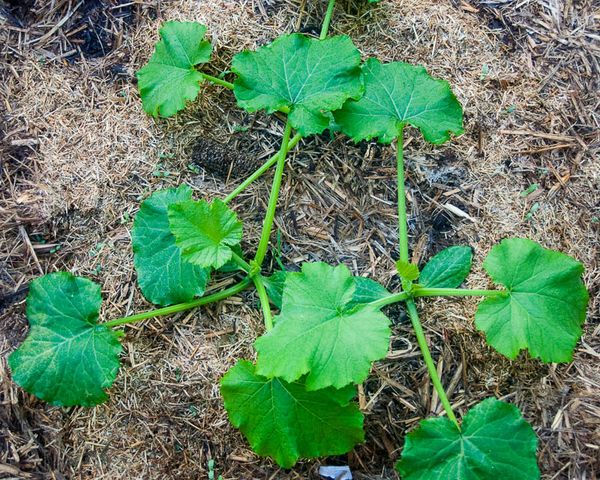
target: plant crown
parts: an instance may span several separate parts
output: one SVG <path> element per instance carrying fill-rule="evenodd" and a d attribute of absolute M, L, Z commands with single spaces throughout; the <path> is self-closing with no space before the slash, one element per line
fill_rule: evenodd
<path fill-rule="evenodd" d="M 373 57 L 361 65 L 360 54 L 348 36 L 326 37 L 335 1 L 330 0 L 320 40 L 301 34 L 284 35 L 265 47 L 239 53 L 232 61 L 233 83 L 197 69 L 210 60 L 212 46 L 204 38 L 207 27 L 193 22 L 165 22 L 150 61 L 137 73 L 144 111 L 154 116 L 170 117 L 196 97 L 205 80 L 233 90 L 238 105 L 250 113 L 260 110 L 288 115 L 279 152 L 223 200 L 192 199 L 192 190 L 184 185 L 155 192 L 142 203 L 131 232 L 137 281 L 146 300 L 163 308 L 99 323 L 100 287 L 92 281 L 63 272 L 48 274 L 32 282 L 26 304 L 30 330 L 25 342 L 8 358 L 13 378 L 23 389 L 56 406 L 93 406 L 104 401 L 118 371 L 123 325 L 191 309 L 235 295 L 254 285 L 262 307 L 266 332 L 256 340 L 257 361 L 240 360 L 221 380 L 221 391 L 231 423 L 242 431 L 257 454 L 271 457 L 284 468 L 291 468 L 299 459 L 346 453 L 363 440 L 363 416 L 355 400 L 357 385 L 367 379 L 372 363 L 386 357 L 390 340 L 390 321 L 381 308 L 404 301 L 426 365 L 447 417 L 424 420 L 407 438 L 397 469 L 404 479 L 454 479 L 493 478 L 500 470 L 507 479 L 539 479 L 536 457 L 537 436 L 516 407 L 490 397 L 469 409 L 459 424 L 438 374 L 417 313 L 416 297 L 483 295 L 474 320 L 491 347 L 512 360 L 523 350 L 545 362 L 570 362 L 584 322 L 588 295 L 581 279 L 583 268 L 578 261 L 523 238 L 505 239 L 491 250 L 483 265 L 499 290 L 472 290 L 460 288 L 471 268 L 472 250 L 464 246 L 449 247 L 436 255 L 421 269 L 409 261 L 402 132 L 410 125 L 419 129 L 427 141 L 438 145 L 463 132 L 461 106 L 447 82 L 430 77 L 423 67 L 397 62 L 384 64 Z M 303 137 L 329 129 L 342 131 L 356 142 L 376 138 L 382 143 L 397 142 L 399 239 L 398 271 L 403 290 L 392 293 L 374 280 L 353 275 L 346 266 L 304 262 L 300 272 L 275 271 L 268 277 L 263 269 L 287 155 Z M 244 226 L 227 203 L 272 166 L 277 164 L 259 246 L 253 259 L 245 259 L 240 246 Z M 207 294 L 207 284 L 213 276 L 232 279 L 228 288 Z"/>

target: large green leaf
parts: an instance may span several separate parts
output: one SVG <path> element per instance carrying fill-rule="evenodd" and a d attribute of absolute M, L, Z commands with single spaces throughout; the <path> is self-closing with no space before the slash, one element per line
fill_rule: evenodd
<path fill-rule="evenodd" d="M 234 83 L 234 90 L 239 106 L 251 112 L 263 109 L 270 113 L 285 108 L 290 108 L 289 119 L 292 126 L 304 136 L 322 132 L 329 126 L 330 118 L 326 113 L 341 107 L 348 98 L 358 98 L 363 90 L 360 69 L 360 53 L 347 36 L 337 36 L 319 40 L 300 34 L 293 34 L 280 37 L 272 43 L 253 52 L 246 51 L 234 56 L 231 70 L 238 75 Z"/>
<path fill-rule="evenodd" d="M 461 431 L 446 417 L 425 420 L 420 423 L 419 427 L 407 435 L 401 459 L 397 464 L 402 480 L 534 480 L 539 478 L 540 474 L 536 461 L 537 438 L 531 426 L 524 420 L 516 407 L 489 397 L 476 405 L 464 417 Z"/>
<path fill-rule="evenodd" d="M 352 302 L 357 282 L 345 266 L 332 267 L 324 263 L 304 263 L 301 273 L 288 273 L 283 294 L 283 304 L 280 315 L 275 318 L 275 327 L 257 340 L 255 345 L 258 353 L 257 372 L 268 377 L 280 377 L 289 382 L 294 381 L 306 374 L 306 386 L 309 391 L 331 386 L 340 388 L 350 383 L 360 383 L 368 376 L 371 362 L 386 357 L 390 334 L 389 319 L 376 308 L 366 305 L 353 306 Z"/>
<path fill-rule="evenodd" d="M 154 53 L 147 64 L 137 72 L 138 84 L 144 109 L 149 115 L 168 117 L 185 108 L 186 101 L 195 99 L 200 89 L 200 84 L 203 80 L 202 75 L 194 67 L 210 60 L 212 48 L 208 41 L 203 40 L 206 31 L 206 27 L 195 22 L 187 22 L 169 21 L 164 23 L 160 30 L 161 39 L 156 45 Z"/>
<path fill-rule="evenodd" d="M 562 253 L 546 249 L 528 239 L 513 238 L 504 240 L 492 249 L 484 263 L 484 267 L 495 282 L 505 286 L 508 291 L 508 296 L 488 298 L 479 305 L 475 318 L 477 328 L 485 332 L 487 342 L 501 353 L 511 359 L 515 358 L 521 349 L 527 349 L 532 357 L 538 357 L 545 362 L 566 362 L 572 359 L 574 348 L 582 333 L 581 326 L 585 320 L 588 295 L 581 278 L 584 269 L 581 263 Z"/>
<path fill-rule="evenodd" d="M 472 258 L 472 248 L 465 246 L 452 246 L 441 251 L 427 262 L 420 275 L 419 284 L 425 287 L 432 288 L 456 288 L 460 286 L 466 278 L 471 270 Z"/>
<path fill-rule="evenodd" d="M 420 129 L 425 139 L 433 144 L 440 144 L 448 140 L 451 134 L 457 135 L 462 133 L 462 108 L 446 81 L 433 79 L 423 67 L 397 62 L 382 65 L 378 59 L 370 59 L 364 64 L 365 94 L 358 100 L 348 100 L 342 108 L 334 113 L 334 117 L 344 133 L 356 141 L 371 139 L 378 136 L 380 142 L 389 143 L 398 137 L 405 125 L 409 124 Z"/>
<path fill-rule="evenodd" d="M 183 251 L 182 255 L 183 259 L 205 268 L 211 267 L 217 269 L 226 264 L 233 256 L 233 247 L 239 244 L 242 238 L 242 223 L 238 221 L 235 213 L 228 208 L 226 204 L 219 200 L 209 203 L 204 200 L 198 201 L 189 200 L 168 206 L 168 213 L 170 229 L 176 239 L 176 243 Z"/>
<path fill-rule="evenodd" d="M 385 298 L 391 295 L 389 291 L 379 283 L 367 277 L 354 277 L 355 289 L 351 300 L 347 306 L 348 309 L 358 305 L 366 304 L 372 302 Z"/>
<path fill-rule="evenodd" d="M 115 379 L 120 365 L 119 358 L 121 347 L 117 333 L 97 322 L 101 303 L 100 287 L 91 281 L 63 271 L 46 275 L 33 281 L 27 299 L 27 317 L 30 323 L 30 331 L 24 343 L 10 355 L 9 360 L 13 380 L 27 391 L 51 404 L 65 406 L 81 405 L 91 407 L 108 399 L 104 389 L 111 386 Z"/>
<path fill-rule="evenodd" d="M 350 402 L 356 392 L 355 386 L 350 386 L 338 391 L 331 388 L 315 391 L 307 391 L 302 381 L 289 383 L 277 378 L 268 379 L 257 374 L 254 365 L 247 361 L 240 361 L 221 379 L 221 390 L 224 400 L 224 404 L 232 424 L 241 430 L 256 453 L 262 456 L 271 456 L 282 468 L 291 468 L 298 459 L 341 454 L 348 452 L 358 443 L 363 441 L 363 417 L 356 404 Z"/>
<path fill-rule="evenodd" d="M 168 207 L 176 203 L 191 199 L 192 191 L 187 185 L 181 185 L 178 189 L 172 188 L 156 192 L 142 203 L 139 212 L 136 216 L 131 234 L 134 254 L 134 263 L 138 276 L 138 282 L 144 296 L 151 302 L 163 306 L 191 301 L 196 296 L 202 296 L 204 292 L 211 271 L 192 264 L 183 259 L 180 248 L 175 244 L 175 238 L 169 228 Z"/>

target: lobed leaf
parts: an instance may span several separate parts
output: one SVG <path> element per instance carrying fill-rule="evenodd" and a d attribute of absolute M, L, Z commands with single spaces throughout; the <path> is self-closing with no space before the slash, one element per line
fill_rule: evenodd
<path fill-rule="evenodd" d="M 101 301 L 100 287 L 92 281 L 63 272 L 49 274 L 32 281 L 27 299 L 27 317 L 30 323 L 30 331 L 22 345 L 10 355 L 9 360 L 13 380 L 28 392 L 49 403 L 62 406 L 92 406 L 103 402 L 108 398 L 104 390 L 113 384 L 120 366 L 119 355 L 122 349 L 118 333 L 98 323 L 98 318 Z"/>
<path fill-rule="evenodd" d="M 396 268 L 398 273 L 403 280 L 413 281 L 418 279 L 420 274 L 419 269 L 417 265 L 406 261 L 398 260 L 396 263 Z"/>
<path fill-rule="evenodd" d="M 234 212 L 228 208 L 226 204 L 219 200 L 209 203 L 204 200 L 199 201 L 187 200 L 168 206 L 168 214 L 170 229 L 174 236 L 178 247 L 182 249 L 182 259 L 205 268 L 213 268 L 217 269 L 225 265 L 233 256 L 233 247 L 239 244 L 242 238 L 242 223 L 238 221 Z"/>
<path fill-rule="evenodd" d="M 263 277 L 263 282 L 268 295 L 271 301 L 278 309 L 282 308 L 283 297 L 283 293 L 285 282 L 288 272 L 283 270 L 279 270 L 274 272 L 271 276 L 267 277 Z"/>
<path fill-rule="evenodd" d="M 210 61 L 212 50 L 210 42 L 203 40 L 206 32 L 205 26 L 195 22 L 187 22 L 169 21 L 164 23 L 159 32 L 161 39 L 156 45 L 154 53 L 147 64 L 136 73 L 138 80 L 138 86 L 144 109 L 149 115 L 168 117 L 185 108 L 186 101 L 194 100 L 198 94 L 203 77 L 194 67 L 200 64 Z"/>
<path fill-rule="evenodd" d="M 175 238 L 169 228 L 168 207 L 177 203 L 191 199 L 192 191 L 187 185 L 181 185 L 178 189 L 172 188 L 156 192 L 142 203 L 139 212 L 136 216 L 131 234 L 134 254 L 134 265 L 137 272 L 138 282 L 143 294 L 150 302 L 163 306 L 186 302 L 203 295 L 210 275 L 210 270 L 192 264 L 183 259 L 181 249 L 175 244 Z"/>
<path fill-rule="evenodd" d="M 349 99 L 341 109 L 333 112 L 335 119 L 342 131 L 356 141 L 367 140 L 377 137 L 381 143 L 389 143 L 398 137 L 403 128 L 408 124 L 418 128 L 429 143 L 440 144 L 448 140 L 451 134 L 458 135 L 462 133 L 462 107 L 452 92 L 449 84 L 445 81 L 432 78 L 423 67 L 397 62 L 382 64 L 379 60 L 372 58 L 363 65 L 365 92 L 361 99 Z"/>
<path fill-rule="evenodd" d="M 258 353 L 257 372 L 270 378 L 279 377 L 289 382 L 294 381 L 306 374 L 306 389 L 315 390 L 331 386 L 340 388 L 350 383 L 360 383 L 368 376 L 371 362 L 386 357 L 390 334 L 389 319 L 374 306 L 352 304 L 356 286 L 356 280 L 344 265 L 333 267 L 323 263 L 304 263 L 300 273 L 288 273 L 285 284 L 281 313 L 274 319 L 275 327 L 257 340 L 255 344 Z"/>
<path fill-rule="evenodd" d="M 496 478 L 507 480 L 533 480 L 541 478 L 536 461 L 537 438 L 532 428 L 522 417 L 518 409 L 510 404 L 489 398 L 474 406 L 464 417 L 461 432 L 448 418 L 443 417 L 421 421 L 419 427 L 407 435 L 401 460 L 395 465 L 403 480 L 486 480 Z"/>
<path fill-rule="evenodd" d="M 256 373 L 254 364 L 247 361 L 240 361 L 221 379 L 221 391 L 231 423 L 245 435 L 253 449 L 259 455 L 272 457 L 282 468 L 290 468 L 301 458 L 311 458 L 345 453 L 364 440 L 363 425 L 363 417 L 356 404 L 350 402 L 357 392 L 353 385 L 340 390 L 329 388 L 316 391 L 307 391 L 302 380 L 290 383 L 278 378 L 268 379 Z"/>
<path fill-rule="evenodd" d="M 562 253 L 543 248 L 539 244 L 527 239 L 514 238 L 504 240 L 490 251 L 483 266 L 495 283 L 503 285 L 508 289 L 508 296 L 488 298 L 479 305 L 475 318 L 477 328 L 485 332 L 487 342 L 502 354 L 511 359 L 515 359 L 521 349 L 527 349 L 532 357 L 538 357 L 545 362 L 566 362 L 572 359 L 574 348 L 582 333 L 581 326 L 585 320 L 588 294 L 581 278 L 584 269 L 581 263 Z"/>
<path fill-rule="evenodd" d="M 322 132 L 329 126 L 330 118 L 327 113 L 340 108 L 348 98 L 359 98 L 363 90 L 360 67 L 360 54 L 348 36 L 334 36 L 320 41 L 301 34 L 293 34 L 280 37 L 269 45 L 260 48 L 254 52 L 246 51 L 234 56 L 232 70 L 238 76 L 234 83 L 234 92 L 239 106 L 250 112 L 264 109 L 269 113 L 285 108 L 289 108 L 289 123 L 303 136 Z"/>
<path fill-rule="evenodd" d="M 463 246 L 454 246 L 444 249 L 430 259 L 421 272 L 419 284 L 428 288 L 457 288 L 462 284 L 470 272 L 472 263 L 472 251 L 471 247 Z"/>

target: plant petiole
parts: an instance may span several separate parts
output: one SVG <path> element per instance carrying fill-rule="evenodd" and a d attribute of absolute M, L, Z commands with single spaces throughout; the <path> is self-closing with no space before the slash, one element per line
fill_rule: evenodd
<path fill-rule="evenodd" d="M 422 287 L 418 285 L 413 285 L 412 295 L 415 297 L 449 296 L 474 296 L 497 297 L 504 297 L 510 294 L 505 290 L 492 290 L 470 289 L 437 288 L 432 288 Z"/>
<path fill-rule="evenodd" d="M 236 197 L 274 165 L 276 164 L 281 152 L 278 152 L 269 159 L 264 164 L 245 180 L 228 195 L 222 201 L 227 204 Z M 302 137 L 300 134 L 296 134 L 288 143 L 288 151 L 290 151 L 298 144 Z"/>
<path fill-rule="evenodd" d="M 437 370 L 432 358 L 418 314 L 414 301 L 410 299 L 406 301 L 408 313 L 417 339 L 419 347 L 421 351 L 429 374 L 433 385 L 448 417 L 455 425 L 460 432 L 461 429 L 457 420 L 443 386 L 437 372 Z"/>
<path fill-rule="evenodd" d="M 327 37 L 332 17 L 335 5 L 335 0 L 329 0 L 327 9 L 322 26 L 319 38 L 321 41 Z"/>
<path fill-rule="evenodd" d="M 246 289 L 252 284 L 252 280 L 248 276 L 240 282 L 228 288 L 210 295 L 199 298 L 190 302 L 178 304 L 133 315 L 112 320 L 101 324 L 103 326 L 110 328 L 116 327 L 122 325 L 129 324 L 160 316 L 170 315 L 175 313 L 192 309 L 204 305 L 220 301 L 232 296 Z"/>
<path fill-rule="evenodd" d="M 370 306 L 377 308 L 382 308 L 388 305 L 405 301 L 410 298 L 410 294 L 407 292 L 402 292 L 393 294 L 378 300 L 369 303 Z"/>
<path fill-rule="evenodd" d="M 217 77 L 212 76 L 200 71 L 199 73 L 201 74 L 204 79 L 210 82 L 224 87 L 228 89 L 233 90 L 234 86 L 232 82 L 228 82 Z"/>
<path fill-rule="evenodd" d="M 409 262 L 408 233 L 407 226 L 406 199 L 404 162 L 403 155 L 403 127 L 402 127 L 397 138 L 397 151 L 396 155 L 397 159 L 397 178 L 398 214 L 399 236 L 399 256 L 401 261 L 405 262 Z"/>
<path fill-rule="evenodd" d="M 265 328 L 267 332 L 273 328 L 273 318 L 270 306 L 270 302 L 264 285 L 262 275 L 256 275 L 253 279 L 257 292 L 260 301 L 261 307 L 263 313 Z"/>
<path fill-rule="evenodd" d="M 240 256 L 236 253 L 232 251 L 232 260 L 243 270 L 247 273 L 249 274 L 252 270 L 252 266 Z"/>
<path fill-rule="evenodd" d="M 254 260 L 261 267 L 268 248 L 268 246 L 271 232 L 276 211 L 277 202 L 282 181 L 283 173 L 289 145 L 292 128 L 288 120 L 285 127 L 283 138 L 277 161 L 277 166 L 273 181 L 265 218 L 257 252 Z"/>

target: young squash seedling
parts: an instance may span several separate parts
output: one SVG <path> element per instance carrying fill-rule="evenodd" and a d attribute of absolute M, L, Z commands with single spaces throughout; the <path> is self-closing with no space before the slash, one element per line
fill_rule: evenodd
<path fill-rule="evenodd" d="M 232 89 L 239 106 L 247 111 L 282 112 L 287 116 L 280 151 L 222 200 L 194 200 L 192 190 L 185 185 L 156 192 L 142 203 L 131 233 L 138 284 L 147 300 L 163 308 L 99 323 L 100 286 L 66 272 L 51 273 L 32 282 L 27 302 L 27 315 L 31 328 L 26 341 L 8 358 L 14 380 L 24 389 L 51 404 L 92 406 L 105 401 L 119 369 L 121 326 L 218 302 L 254 285 L 263 311 L 265 334 L 256 340 L 257 361 L 240 360 L 221 380 L 221 390 L 231 423 L 243 432 L 256 454 L 272 457 L 281 467 L 290 468 L 300 459 L 346 453 L 364 439 L 362 414 L 355 400 L 356 386 L 367 378 L 373 362 L 386 357 L 391 334 L 390 321 L 381 309 L 395 303 L 404 302 L 430 377 L 447 416 L 424 420 L 407 438 L 397 468 L 403 479 L 455 479 L 490 478 L 539 479 L 536 457 L 537 437 L 516 407 L 490 397 L 469 409 L 459 422 L 437 372 L 417 311 L 416 298 L 435 296 L 484 296 L 475 316 L 475 324 L 492 347 L 512 360 L 524 349 L 545 362 L 570 362 L 584 320 L 588 296 L 581 279 L 582 265 L 566 255 L 546 249 L 528 239 L 507 239 L 491 249 L 483 266 L 500 289 L 472 290 L 459 288 L 471 269 L 472 253 L 470 247 L 450 247 L 432 258 L 422 270 L 410 263 L 407 224 L 403 134 L 408 125 L 419 129 L 427 141 L 438 145 L 462 133 L 462 109 L 447 82 L 431 78 L 423 68 L 398 62 L 384 64 L 373 58 L 362 64 L 360 54 L 347 36 L 326 37 L 336 1 L 330 0 L 319 40 L 302 34 L 284 35 L 265 47 L 235 55 L 231 68 L 236 80 L 231 83 L 197 69 L 210 60 L 211 46 L 204 38 L 206 27 L 192 22 L 166 22 L 160 30 L 161 38 L 148 64 L 137 73 L 144 110 L 153 116 L 172 116 L 197 96 L 204 80 Z M 267 277 L 263 271 L 287 157 L 304 136 L 321 133 L 328 128 L 341 131 L 355 141 L 375 139 L 384 144 L 396 142 L 397 162 L 399 255 L 397 267 L 403 289 L 392 294 L 374 280 L 353 276 L 346 266 L 304 262 L 299 273 L 277 272 Z M 240 249 L 244 226 L 227 204 L 272 166 L 276 167 L 258 248 L 250 259 Z M 235 283 L 222 290 L 206 294 L 211 276 L 231 276 Z M 280 313 L 273 317 L 272 304 Z"/>

